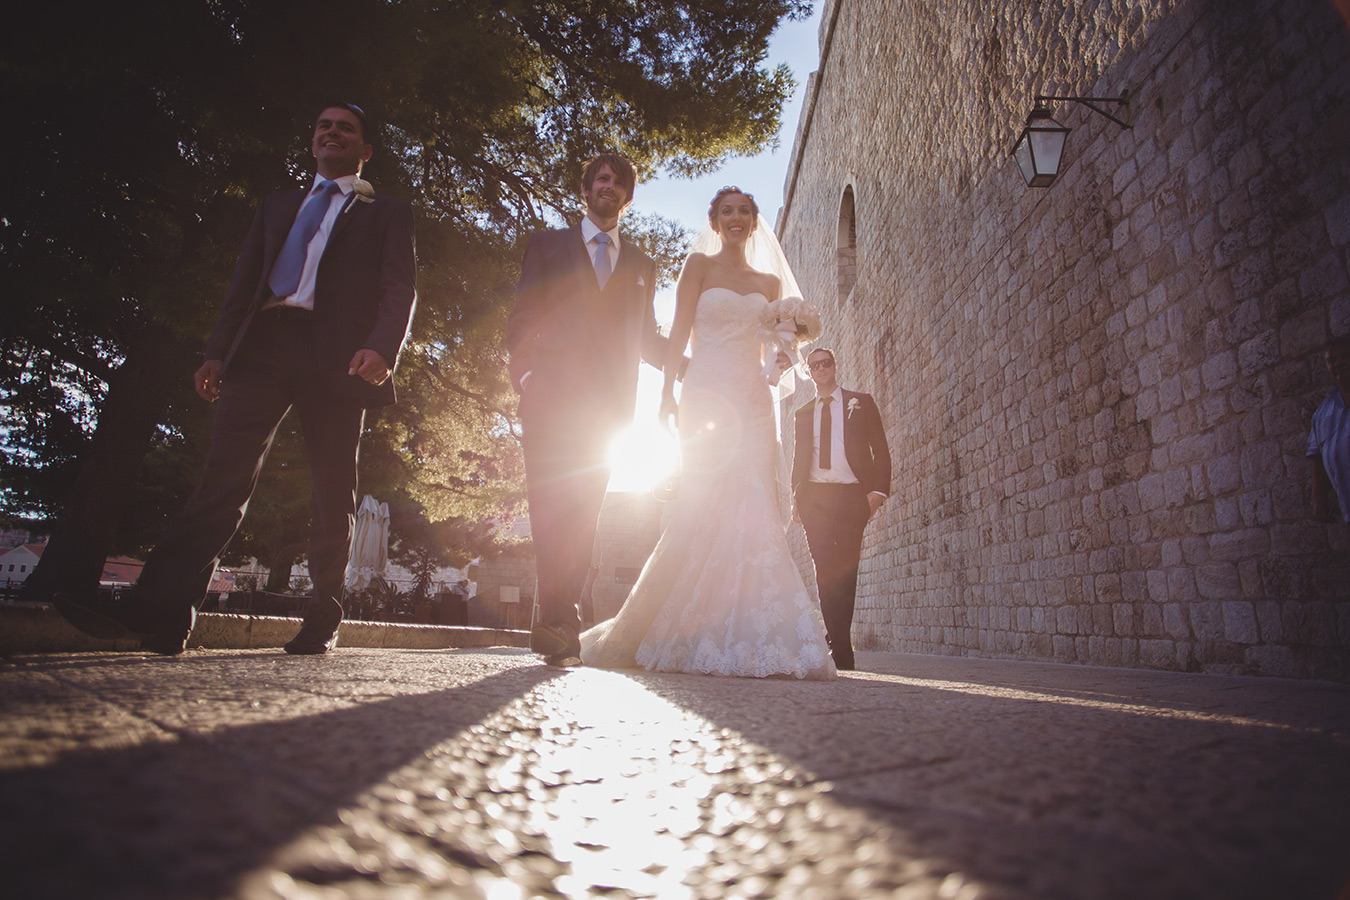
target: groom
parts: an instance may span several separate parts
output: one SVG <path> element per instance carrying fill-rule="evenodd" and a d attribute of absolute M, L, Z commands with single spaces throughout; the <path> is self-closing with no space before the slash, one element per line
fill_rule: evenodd
<path fill-rule="evenodd" d="M 506 340 L 511 378 L 518 395 L 532 537 L 536 558 L 539 612 L 531 632 L 531 648 L 552 665 L 580 664 L 578 606 L 590 564 L 599 515 L 610 475 L 607 451 L 615 434 L 632 422 L 640 357 L 660 369 L 666 344 L 656 328 L 653 307 L 657 265 L 634 245 L 620 238 L 617 221 L 632 199 L 636 173 L 630 161 L 618 155 L 602 154 L 589 162 L 582 173 L 586 215 L 577 226 L 534 234 L 525 250 L 514 308 L 508 319 Z"/>
<path fill-rule="evenodd" d="M 863 532 L 868 520 L 890 493 L 891 457 L 877 407 L 871 395 L 843 390 L 838 384 L 834 351 L 820 347 L 808 354 L 807 363 L 818 397 L 797 410 L 795 418 L 795 442 L 792 479 L 794 501 L 793 519 L 803 524 L 814 566 L 828 643 L 837 669 L 855 669 L 851 632 Z"/>
<path fill-rule="evenodd" d="M 193 381 L 200 397 L 217 404 L 210 447 L 200 485 L 151 551 L 136 587 L 110 608 L 93 602 L 93 590 L 55 593 L 53 603 L 76 627 L 96 637 L 138 636 L 144 649 L 171 656 L 183 652 L 219 557 L 239 527 L 281 419 L 293 410 L 301 426 L 310 473 L 312 504 L 309 568 L 313 589 L 300 631 L 284 648 L 291 654 L 321 654 L 335 647 L 343 611 L 340 602 L 354 519 L 358 451 L 365 409 L 390 405 L 396 400 L 391 373 L 407 334 L 415 296 L 414 220 L 409 203 L 374 191 L 358 175 L 373 149 L 364 111 L 352 104 L 333 103 L 318 112 L 310 144 L 317 171 L 310 185 L 264 198 L 241 250 L 233 280 Z"/>

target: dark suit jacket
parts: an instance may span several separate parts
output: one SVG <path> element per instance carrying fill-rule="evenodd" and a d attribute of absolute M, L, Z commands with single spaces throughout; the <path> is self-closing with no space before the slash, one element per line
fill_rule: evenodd
<path fill-rule="evenodd" d="M 657 330 L 652 306 L 657 276 L 656 264 L 630 241 L 622 241 L 616 268 L 601 292 L 579 225 L 532 235 L 525 251 L 514 307 L 508 319 L 506 343 L 513 386 L 521 393 L 521 376 L 530 373 L 527 389 L 533 409 L 565 410 L 567 416 L 581 416 L 588 425 L 619 427 L 631 421 L 634 409 L 640 358 L 660 369 L 667 343 Z"/>
<path fill-rule="evenodd" d="M 889 450 L 878 409 L 872 397 L 867 394 L 843 390 L 843 438 L 848 465 L 867 492 L 878 492 L 889 495 L 891 491 L 891 462 Z M 795 438 L 792 480 L 794 494 L 810 475 L 811 454 L 814 447 L 814 406 L 817 401 L 813 400 L 798 409 L 795 415 Z M 837 428 L 841 417 L 840 412 L 832 410 L 833 420 Z M 848 411 L 853 400 L 858 400 L 855 410 Z"/>
<path fill-rule="evenodd" d="M 374 386 L 347 372 L 352 356 L 361 348 L 376 350 L 394 367 L 407 335 L 415 298 L 415 257 L 412 209 L 406 202 L 378 193 L 370 203 L 351 193 L 335 221 L 317 271 L 313 316 L 316 357 L 321 375 L 338 392 L 346 394 L 368 409 L 395 403 L 393 378 Z M 292 190 L 275 193 L 262 201 L 241 251 L 229 292 L 207 344 L 205 358 L 222 360 L 226 371 L 255 314 L 271 296 L 266 280 L 308 190 Z"/>

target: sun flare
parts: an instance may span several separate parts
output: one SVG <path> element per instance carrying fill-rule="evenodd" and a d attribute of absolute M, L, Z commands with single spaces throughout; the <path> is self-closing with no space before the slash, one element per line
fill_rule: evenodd
<path fill-rule="evenodd" d="M 679 441 L 654 421 L 648 420 L 634 424 L 617 435 L 610 446 L 609 457 L 612 467 L 609 491 L 648 492 L 663 479 L 676 473 L 679 463 Z"/>

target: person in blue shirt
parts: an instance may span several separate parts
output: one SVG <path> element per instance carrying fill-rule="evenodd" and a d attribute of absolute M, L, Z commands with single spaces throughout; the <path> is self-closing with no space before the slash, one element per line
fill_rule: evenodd
<path fill-rule="evenodd" d="M 1326 396 L 1313 414 L 1311 431 L 1307 447 L 1307 456 L 1312 460 L 1312 514 L 1319 520 L 1330 521 L 1333 513 L 1331 501 L 1333 494 L 1339 505 L 1342 520 L 1350 523 L 1350 333 L 1330 340 L 1325 349 L 1326 364 L 1335 386 Z"/>

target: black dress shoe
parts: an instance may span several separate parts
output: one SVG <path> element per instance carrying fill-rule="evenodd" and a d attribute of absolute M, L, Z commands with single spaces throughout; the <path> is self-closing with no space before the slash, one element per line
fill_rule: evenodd
<path fill-rule="evenodd" d="M 58 590 L 52 597 L 53 604 L 72 626 L 89 636 L 102 639 L 139 638 L 143 649 L 162 655 L 173 656 L 183 653 L 195 622 L 195 608 L 189 605 L 185 613 L 158 609 L 138 601 L 133 591 L 107 605 L 92 597 L 86 598 Z"/>
<path fill-rule="evenodd" d="M 343 614 L 342 607 L 336 601 L 326 598 L 322 599 L 314 598 L 310 603 L 305 615 L 300 632 L 282 647 L 286 653 L 294 655 L 321 655 L 337 647 L 338 633 Z"/>
<path fill-rule="evenodd" d="M 562 667 L 574 667 L 582 664 L 579 637 L 575 629 L 562 625 L 537 625 L 531 630 L 530 649 L 541 656 L 547 665 Z"/>

